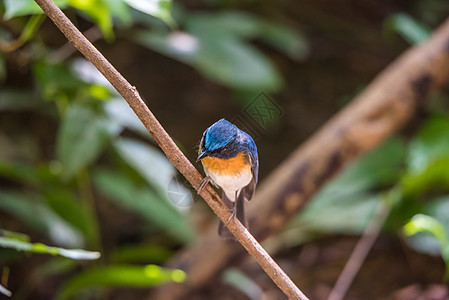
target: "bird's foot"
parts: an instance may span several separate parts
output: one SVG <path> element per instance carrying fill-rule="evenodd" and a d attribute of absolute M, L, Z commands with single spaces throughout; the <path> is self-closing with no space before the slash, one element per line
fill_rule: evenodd
<path fill-rule="evenodd" d="M 237 209 L 236 211 L 235 207 L 231 209 L 228 209 L 232 212 L 230 217 L 228 219 L 226 223 L 226 224 L 230 224 L 229 223 L 232 218 L 235 222 L 236 216 Z"/>
<path fill-rule="evenodd" d="M 197 191 L 197 194 L 200 194 L 201 192 L 207 185 L 209 183 L 211 179 L 209 176 L 205 176 L 207 177 L 204 177 L 202 181 L 201 181 Z"/>

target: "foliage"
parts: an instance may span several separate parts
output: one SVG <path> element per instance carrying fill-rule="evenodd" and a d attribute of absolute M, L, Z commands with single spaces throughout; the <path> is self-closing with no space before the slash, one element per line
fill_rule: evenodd
<path fill-rule="evenodd" d="M 25 264 L 34 257 L 14 250 L 53 254 L 29 272 L 33 282 L 23 282 L 18 290 L 25 294 L 54 276 L 64 279 L 57 295 L 60 299 L 75 297 L 88 300 L 96 292 L 113 287 L 152 287 L 169 281 L 180 282 L 186 280 L 184 271 L 164 269 L 151 263 L 163 263 L 176 254 L 176 249 L 191 242 L 196 236 L 183 207 L 169 195 L 172 189 L 186 198 L 188 207 L 193 201 L 189 190 L 176 181 L 177 172 L 155 145 L 145 128 L 128 106 L 92 65 L 84 59 L 74 58 L 59 62 L 58 50 L 46 45 L 51 38 L 40 32 L 45 17 L 33 0 L 0 0 L 1 21 L 12 26 L 0 27 L 0 84 L 7 83 L 0 90 L 0 114 L 19 116 L 18 124 L 31 116 L 49 124 L 47 129 L 37 129 L 41 124 L 33 124 L 31 129 L 12 123 L 10 132 L 0 132 L 0 228 L 19 227 L 26 235 L 4 231 L 0 239 L 0 264 L 7 266 L 19 261 Z M 191 10 L 169 0 L 55 0 L 56 4 L 82 25 L 99 26 L 107 43 L 113 47 L 114 37 L 118 37 L 166 56 L 192 68 L 206 79 L 230 89 L 238 96 L 252 93 L 281 91 L 286 85 L 281 70 L 282 65 L 307 59 L 311 53 L 308 38 L 297 27 L 289 26 L 289 19 L 276 17 L 276 12 L 264 14 L 243 10 L 243 6 L 218 4 L 214 9 Z M 402 137 L 396 137 L 352 166 L 320 192 L 289 229 L 302 231 L 303 235 L 288 239 L 291 244 L 305 242 L 297 237 L 312 237 L 318 234 L 358 234 L 363 231 L 377 204 L 393 191 L 400 194 L 398 203 L 388 203 L 393 209 L 384 229 L 394 231 L 405 226 L 408 236 L 418 231 L 430 232 L 435 238 L 427 234 L 416 234 L 407 238 L 407 243 L 415 249 L 433 254 L 442 252 L 447 264 L 446 243 L 441 232 L 448 232 L 448 174 L 444 168 L 449 162 L 449 118 L 445 115 L 433 114 L 425 123 L 421 131 L 409 141 Z M 430 34 L 426 25 L 409 15 L 397 14 L 385 20 L 384 31 L 397 33 L 408 42 L 415 44 L 423 42 Z M 252 295 L 261 293 L 252 281 L 237 271 L 229 270 L 224 280 Z M 8 69 L 14 60 L 21 61 L 20 85 L 8 83 Z M 95 258 L 102 252 L 99 262 L 79 262 L 58 256 L 76 258 Z M 0 293 L 11 294 L 4 286 L 0 285 Z M 69 250 L 64 248 L 84 248 L 95 251 Z M 122 230 L 127 233 L 119 237 L 115 230 Z M 106 220 L 110 215 L 117 216 L 112 220 Z M 43 243 L 30 243 L 36 239 Z M 3 274 L 2 283 L 8 275 Z"/>
<path fill-rule="evenodd" d="M 19 251 L 50 254 L 53 255 L 57 255 L 65 257 L 72 259 L 81 260 L 94 260 L 100 257 L 100 252 L 94 252 L 77 249 L 67 249 L 56 247 L 52 247 L 45 245 L 41 243 L 30 243 L 30 238 L 26 235 L 5 230 L 1 230 L 0 243 L 0 248 L 13 249 Z M 9 297 L 13 294 L 3 286 L 0 285 L 0 294 L 3 294 Z"/>
<path fill-rule="evenodd" d="M 203 13 L 190 15 L 184 22 L 185 32 L 137 32 L 135 39 L 144 45 L 180 61 L 190 65 L 210 79 L 239 90 L 253 90 L 278 91 L 282 86 L 282 80 L 278 72 L 268 58 L 248 42 L 252 39 L 257 39 L 277 49 L 293 59 L 302 59 L 307 55 L 308 49 L 305 39 L 300 34 L 285 27 L 248 14 L 230 11 L 222 13 Z"/>
<path fill-rule="evenodd" d="M 94 180 L 100 191 L 106 194 L 111 200 L 120 204 L 125 208 L 136 212 L 149 221 L 165 229 L 176 238 L 182 241 L 189 242 L 193 237 L 193 232 L 184 218 L 171 204 L 164 201 L 154 192 L 146 186 L 142 186 L 134 183 L 126 177 L 120 174 L 115 174 L 109 170 L 104 170 L 94 173 Z"/>
<path fill-rule="evenodd" d="M 113 265 L 115 266 L 99 267 L 93 268 L 86 272 L 74 277 L 68 282 L 65 285 L 55 299 L 66 299 L 84 289 L 101 286 L 118 286 L 141 287 L 147 287 L 171 281 L 178 282 L 183 282 L 186 276 L 184 272 L 180 270 L 167 270 L 155 265 L 138 266 L 128 265 Z"/>
<path fill-rule="evenodd" d="M 98 98 L 91 87 L 99 86 L 97 82 L 85 82 L 76 72 L 75 66 L 56 66 L 48 65 L 41 69 L 42 62 L 38 62 L 35 71 L 43 97 L 54 103 L 59 110 L 61 120 L 56 139 L 56 160 L 41 164 L 28 165 L 2 159 L 0 163 L 0 173 L 3 177 L 14 180 L 21 188 L 0 191 L 0 208 L 16 216 L 36 231 L 44 233 L 56 244 L 75 246 L 82 246 L 86 244 L 90 247 L 101 249 L 97 216 L 92 205 L 93 197 L 90 168 L 99 156 L 107 150 L 117 160 L 116 169 L 106 172 L 99 170 L 93 173 L 93 180 L 100 191 L 120 205 L 142 215 L 144 219 L 169 233 L 181 242 L 189 242 L 193 237 L 193 232 L 183 214 L 170 203 L 165 190 L 170 180 L 176 175 L 174 168 L 159 152 L 149 145 L 130 138 L 121 139 L 117 137 L 124 128 L 138 128 L 130 112 L 120 110 L 120 118 L 116 118 L 110 105 L 115 105 L 117 95 L 112 92 L 102 93 L 102 97 Z M 89 269 L 81 272 L 75 281 L 61 295 L 69 295 L 85 288 L 87 284 L 84 280 L 91 280 L 90 285 L 130 285 L 130 277 L 113 275 L 124 271 L 135 277 L 146 273 L 138 266 L 126 268 L 112 264 L 102 272 Z M 0 244 L 22 250 L 70 256 L 82 255 L 82 252 L 17 241 L 13 241 L 2 238 Z M 168 275 L 171 271 L 166 270 L 154 274 L 140 284 L 150 286 L 174 279 Z M 103 281 L 93 280 L 95 276 L 111 279 Z M 43 100 L 34 99 L 49 108 Z M 138 162 L 140 158 L 140 163 L 146 163 L 146 169 Z"/>
<path fill-rule="evenodd" d="M 278 91 L 283 85 L 281 76 L 269 58 L 258 49 L 251 44 L 251 40 L 260 40 L 295 60 L 304 59 L 308 54 L 308 45 L 304 36 L 291 28 L 249 14 L 236 11 L 229 11 L 216 14 L 207 13 L 191 14 L 179 19 L 183 22 L 178 26 L 186 29 L 182 31 L 169 31 L 167 27 L 153 26 L 152 30 L 137 30 L 133 37 L 135 41 L 154 50 L 192 66 L 209 79 L 238 90 L 255 91 L 262 89 L 266 91 Z M 168 0 L 91 0 L 87 1 L 75 0 L 60 0 L 55 3 L 62 8 L 75 8 L 87 15 L 100 26 L 105 37 L 109 39 L 113 37 L 113 21 L 115 17 L 119 22 L 117 26 L 124 24 L 129 26 L 131 22 L 131 15 L 138 13 L 153 16 L 163 21 L 172 29 L 178 27 L 171 13 L 172 1 Z M 6 0 L 5 5 L 5 18 L 12 18 L 32 14 L 43 13 L 33 0 Z M 137 15 L 135 19 L 153 25 L 152 21 Z M 30 24 L 31 29 L 23 32 L 34 32 L 41 24 Z M 130 13 L 130 8 L 135 9 Z"/>
<path fill-rule="evenodd" d="M 446 273 L 445 277 L 446 281 L 449 280 L 449 236 L 447 228 L 439 221 L 433 217 L 421 214 L 416 214 L 410 221 L 404 225 L 404 231 L 405 235 L 410 236 L 415 235 L 419 233 L 425 233 L 429 234 L 435 238 L 439 242 L 441 249 L 441 254 L 446 263 Z"/>
<path fill-rule="evenodd" d="M 29 161 L 10 159 L 7 153 L 0 151 L 0 176 L 13 184 L 0 190 L 0 210 L 19 220 L 32 235 L 43 235 L 58 247 L 52 247 L 39 243 L 30 243 L 28 236 L 13 234 L 5 230 L 5 236 L 0 237 L 0 247 L 30 252 L 45 253 L 79 259 L 97 259 L 100 253 L 81 250 L 68 250 L 58 246 L 84 247 L 103 250 L 100 224 L 95 202 L 97 190 L 109 200 L 142 217 L 148 225 L 150 231 L 158 230 L 169 233 L 179 244 L 193 240 L 194 233 L 185 216 L 177 207 L 171 204 L 167 192 L 168 183 L 176 176 L 175 169 L 161 153 L 148 143 L 148 134 L 134 114 L 97 70 L 85 60 L 77 59 L 61 63 L 53 63 L 51 49 L 41 49 L 31 62 L 36 90 L 4 89 L 0 91 L 0 107 L 3 112 L 36 110 L 59 125 L 54 133 L 55 147 L 54 155 L 50 160 L 44 161 L 32 155 Z M 114 249 L 118 256 L 106 266 L 100 268 L 91 263 L 78 272 L 75 267 L 54 269 L 61 274 L 74 274 L 59 294 L 60 299 L 66 298 L 83 290 L 99 286 L 151 286 L 170 281 L 182 282 L 186 276 L 181 270 L 166 270 L 153 265 L 123 265 L 129 263 L 163 262 L 172 254 L 165 246 L 140 256 L 140 262 L 133 256 L 141 246 L 132 244 Z M 95 0 L 89 1 L 64 0 L 55 2 L 62 8 L 76 8 L 83 17 L 88 17 L 100 27 L 106 38 L 112 38 L 114 18 L 125 24 L 131 24 L 130 8 L 161 19 L 171 26 L 176 26 L 171 14 L 171 1 L 129 1 Z M 33 41 L 44 18 L 40 9 L 33 0 L 5 1 L 5 19 L 21 19 L 25 21 L 22 33 L 18 39 L 17 47 Z M 110 169 L 99 168 L 91 172 L 100 157 L 110 157 Z M 130 130 L 147 140 L 146 144 L 135 138 L 118 138 L 124 130 Z M 3 78 L 7 76 L 4 60 L 1 55 L 0 74 Z M 43 268 L 35 271 L 45 276 L 51 276 L 55 271 L 48 272 Z M 17 258 L 7 255 L 1 261 L 7 264 Z M 5 287 L 0 286 L 1 292 L 10 293 Z M 141 249 L 156 249 L 152 244 Z M 27 18 L 28 14 L 38 14 Z M 38 47 L 38 39 L 33 47 Z M 107 257 L 102 257 L 103 265 Z M 0 226 L 7 226 L 1 221 Z"/>
<path fill-rule="evenodd" d="M 322 231 L 336 233 L 361 233 L 366 226 L 378 202 L 382 200 L 382 195 L 376 192 L 376 188 L 383 186 L 389 186 L 394 184 L 400 175 L 401 161 L 404 155 L 404 143 L 398 138 L 389 141 L 375 151 L 370 153 L 351 166 L 324 188 L 316 195 L 296 222 L 301 226 L 305 226 L 311 230 L 316 231 Z M 319 219 L 316 215 L 320 215 Z"/>
<path fill-rule="evenodd" d="M 144 13 L 158 18 L 173 26 L 174 22 L 171 16 L 171 0 L 145 0 L 141 1 L 125 0 L 90 0 L 86 1 L 80 0 L 56 0 L 55 3 L 61 8 L 72 7 L 81 11 L 93 19 L 93 21 L 99 25 L 106 37 L 113 37 L 113 18 L 117 18 L 124 23 L 129 23 L 131 19 L 129 9 L 131 7 Z M 32 0 L 5 0 L 5 19 L 32 14 L 41 14 L 43 13 L 39 6 Z"/>
<path fill-rule="evenodd" d="M 0 237 L 0 247 L 5 248 L 9 248 L 14 249 L 20 251 L 32 252 L 37 253 L 44 253 L 54 255 L 58 255 L 74 259 L 97 259 L 101 256 L 99 252 L 93 252 L 81 250 L 77 249 L 71 250 L 55 247 L 50 247 L 45 245 L 41 243 L 31 243 L 28 241 L 23 241 L 14 237 L 8 237 Z"/>
<path fill-rule="evenodd" d="M 391 231 L 396 231 L 404 226 L 405 234 L 412 237 L 406 240 L 410 246 L 417 250 L 431 254 L 441 253 L 446 262 L 449 273 L 449 258 L 447 254 L 447 233 L 449 229 L 448 214 L 449 200 L 447 196 L 449 191 L 449 174 L 446 169 L 449 164 L 449 138 L 447 134 L 449 127 L 449 115 L 437 114 L 427 120 L 415 137 L 407 143 L 397 137 L 387 142 L 381 147 L 361 158 L 358 162 L 351 166 L 319 192 L 307 207 L 290 226 L 290 230 L 301 230 L 303 237 L 310 237 L 312 233 L 332 233 L 357 234 L 362 232 L 369 222 L 379 201 L 385 201 L 385 205 L 391 206 L 392 210 L 384 228 Z M 421 234 L 414 236 L 418 232 L 430 233 L 433 238 Z M 297 239 L 295 243 L 303 243 L 304 239 Z M 393 198 L 388 196 L 394 194 Z"/>
<path fill-rule="evenodd" d="M 385 21 L 384 28 L 385 32 L 396 32 L 408 42 L 411 44 L 419 44 L 427 40 L 430 35 L 431 31 L 429 27 L 422 23 L 418 21 L 409 15 L 404 13 L 399 13 L 391 16 Z"/>
<path fill-rule="evenodd" d="M 254 299 L 259 298 L 263 295 L 263 291 L 261 289 L 254 281 L 239 270 L 235 268 L 228 268 L 223 274 L 223 281 L 232 286 L 238 289 L 242 292 L 246 294 L 249 298 Z"/>

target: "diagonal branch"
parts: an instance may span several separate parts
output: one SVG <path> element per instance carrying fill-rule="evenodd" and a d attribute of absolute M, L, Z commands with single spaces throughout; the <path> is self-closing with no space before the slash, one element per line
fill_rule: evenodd
<path fill-rule="evenodd" d="M 168 158 L 174 165 L 193 186 L 198 189 L 201 179 L 201 175 L 184 155 L 177 146 L 142 100 L 136 88 L 131 85 L 82 34 L 55 4 L 50 0 L 34 0 L 50 18 L 67 38 L 105 77 L 123 97 L 142 122 L 164 152 Z M 257 262 L 285 294 L 291 299 L 307 299 L 307 298 L 268 254 L 243 225 L 236 220 L 230 222 L 227 226 L 240 243 Z M 200 194 L 221 220 L 225 223 L 230 217 L 230 213 L 226 207 L 212 188 L 209 186 Z"/>

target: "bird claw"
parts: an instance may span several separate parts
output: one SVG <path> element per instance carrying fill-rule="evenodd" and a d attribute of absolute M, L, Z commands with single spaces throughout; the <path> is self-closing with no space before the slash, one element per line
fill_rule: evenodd
<path fill-rule="evenodd" d="M 212 179 L 208 176 L 204 177 L 200 183 L 199 188 L 198 186 L 197 194 L 200 194 L 201 192 L 207 185 L 210 181 Z"/>
<path fill-rule="evenodd" d="M 233 212 L 232 213 L 231 215 L 228 219 L 226 223 L 226 224 L 230 224 L 229 223 L 232 218 L 235 222 L 236 216 L 236 210 L 234 209 L 228 209 Z"/>

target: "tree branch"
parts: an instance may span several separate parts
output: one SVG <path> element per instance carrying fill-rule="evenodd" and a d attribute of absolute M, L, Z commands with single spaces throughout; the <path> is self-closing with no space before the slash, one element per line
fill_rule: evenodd
<path fill-rule="evenodd" d="M 280 229 L 303 208 L 314 193 L 329 179 L 347 164 L 374 147 L 402 128 L 413 116 L 417 109 L 422 106 L 424 100 L 430 92 L 440 87 L 449 79 L 449 18 L 436 30 L 428 41 L 405 52 L 384 70 L 346 107 L 325 124 L 318 132 L 296 150 L 258 186 L 255 197 L 248 209 L 249 222 L 254 236 L 261 240 Z M 169 263 L 171 267 L 183 266 L 194 285 L 168 285 L 160 288 L 155 299 L 175 299 L 177 295 L 185 293 L 187 288 L 196 288 L 220 271 L 242 252 L 231 244 L 224 243 L 211 231 L 205 234 L 190 247 Z"/>
<path fill-rule="evenodd" d="M 161 148 L 168 158 L 174 165 L 192 185 L 197 190 L 201 180 L 201 175 L 184 155 L 177 146 L 142 100 L 136 88 L 130 85 L 127 81 L 106 59 L 81 33 L 56 5 L 50 0 L 35 0 L 35 1 L 68 39 L 106 78 L 123 97 L 142 122 Z M 237 220 L 229 222 L 227 226 L 241 244 L 271 278 L 278 287 L 291 299 L 307 299 L 307 298 L 268 254 L 243 225 Z M 209 185 L 200 194 L 215 213 L 223 222 L 227 222 L 231 214 L 214 190 Z"/>

